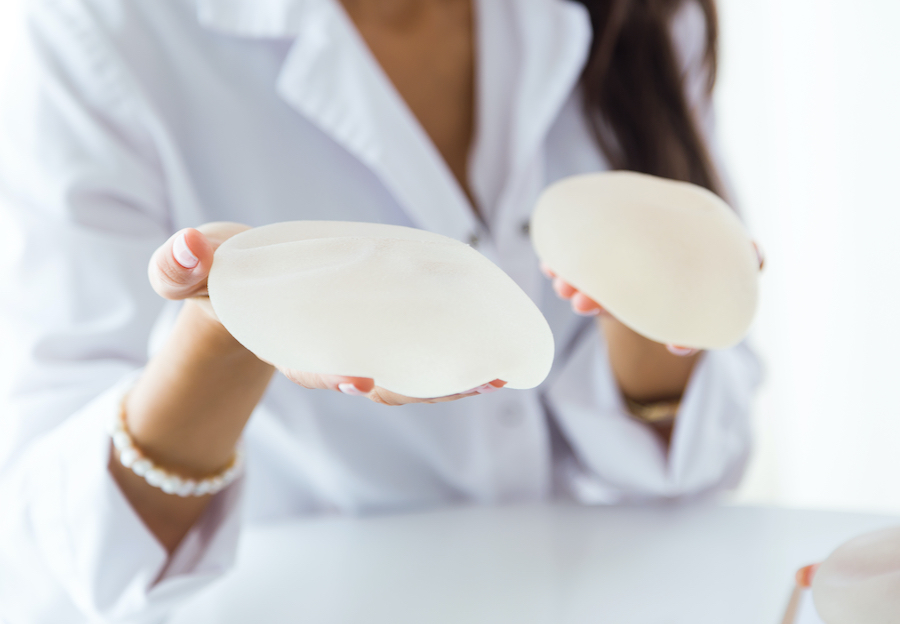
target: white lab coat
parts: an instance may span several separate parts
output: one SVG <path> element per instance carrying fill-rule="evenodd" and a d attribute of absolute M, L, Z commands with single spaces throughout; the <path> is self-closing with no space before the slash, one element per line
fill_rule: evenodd
<path fill-rule="evenodd" d="M 575 316 L 539 273 L 525 225 L 540 189 L 563 176 L 607 168 L 581 113 L 577 85 L 592 34 L 584 7 L 564 0 L 478 0 L 477 130 L 471 157 L 471 187 L 487 221 L 480 222 L 441 158 L 374 60 L 335 0 L 35 0 L 29 3 L 29 44 L 16 59 L 19 70 L 3 100 L 0 175 L 3 228 L 17 228 L 24 241 L 3 273 L 0 310 L 14 333 L 2 350 L 16 370 L 0 414 L 0 613 L 11 622 L 153 621 L 230 566 L 241 524 L 318 514 L 405 510 L 454 503 L 494 503 L 568 497 L 593 504 L 703 495 L 735 483 L 748 456 L 748 405 L 758 377 L 757 362 L 745 346 L 705 354 L 688 386 L 668 456 L 653 433 L 627 415 L 609 368 L 602 338 L 592 321 Z M 156 297 L 145 278 L 150 253 L 176 229 L 222 219 L 257 225 L 294 219 L 338 219 L 411 225 L 470 242 L 507 272 L 538 303 L 554 331 L 558 356 L 548 381 L 533 391 L 504 391 L 455 403 L 388 408 L 338 393 L 304 390 L 277 377 L 245 430 L 248 473 L 214 502 L 171 560 L 142 524 L 107 473 L 109 443 L 105 429 L 127 388 L 169 329 L 179 306 Z M 702 95 L 703 15 L 691 4 L 677 20 L 675 31 L 694 108 L 708 127 L 709 109 Z"/>

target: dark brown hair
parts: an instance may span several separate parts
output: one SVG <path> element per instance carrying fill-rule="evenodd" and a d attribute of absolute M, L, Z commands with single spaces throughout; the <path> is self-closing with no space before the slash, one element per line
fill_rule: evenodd
<path fill-rule="evenodd" d="M 698 2 L 706 19 L 705 59 L 709 78 L 707 87 L 711 93 L 715 80 L 717 61 L 718 22 L 714 0 L 578 0 L 590 13 L 594 34 L 590 57 L 581 78 L 586 110 L 597 140 L 613 169 L 626 169 L 694 183 L 721 193 L 719 179 L 695 118 L 686 99 L 680 64 L 671 35 L 671 23 L 676 11 L 688 2 Z"/>

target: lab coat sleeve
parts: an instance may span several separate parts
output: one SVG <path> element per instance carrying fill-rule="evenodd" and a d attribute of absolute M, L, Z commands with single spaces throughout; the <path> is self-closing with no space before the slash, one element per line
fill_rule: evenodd
<path fill-rule="evenodd" d="M 229 566 L 237 540 L 239 483 L 221 494 L 171 559 L 127 503 L 107 470 L 110 444 L 106 429 L 128 387 L 146 361 L 148 336 L 163 304 L 149 286 L 145 268 L 152 252 L 170 232 L 164 175 L 153 152 L 153 141 L 135 92 L 91 16 L 103 3 L 42 0 L 29 3 L 28 34 L 15 60 L 16 69 L 0 101 L 0 227 L 9 243 L 0 263 L 1 369 L 11 374 L 0 382 L 0 611 L 9 622 L 156 621 L 174 602 Z"/>
<path fill-rule="evenodd" d="M 749 413 L 753 392 L 759 381 L 759 366 L 755 356 L 745 344 L 724 350 L 706 352 L 700 358 L 682 400 L 669 449 L 651 429 L 628 414 L 610 366 L 602 334 L 595 324 L 591 324 L 547 391 L 546 398 L 552 414 L 572 452 L 560 465 L 561 476 L 570 494 L 582 502 L 606 504 L 664 499 L 700 497 L 736 485 L 743 472 L 750 446 Z"/>
<path fill-rule="evenodd" d="M 558 425 L 573 453 L 561 463 L 562 479 L 572 495 L 585 502 L 607 503 L 704 496 L 738 484 L 749 455 L 751 436 L 749 420 L 754 391 L 760 380 L 760 365 L 746 342 L 729 349 L 705 352 L 694 371 L 684 395 L 676 421 L 670 448 L 666 449 L 657 435 L 628 414 L 610 366 L 602 333 L 593 326 L 582 337 L 550 387 L 546 398 Z M 716 165 L 720 164 L 714 129 L 714 111 L 708 89 L 709 75 L 705 60 L 706 26 L 704 14 L 696 2 L 686 2 L 673 21 L 672 38 L 682 66 L 685 94 Z"/>

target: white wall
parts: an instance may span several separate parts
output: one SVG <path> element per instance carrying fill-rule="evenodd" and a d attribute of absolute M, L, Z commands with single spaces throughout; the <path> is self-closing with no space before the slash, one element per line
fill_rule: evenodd
<path fill-rule="evenodd" d="M 12 27 L 15 22 L 15 17 L 19 9 L 20 0 L 0 0 L 0 76 L 8 64 L 10 51 L 13 44 Z"/>
<path fill-rule="evenodd" d="M 757 342 L 769 372 L 756 409 L 759 449 L 738 500 L 808 506 L 900 511 L 900 401 L 896 389 L 900 384 L 900 201 L 892 181 L 900 168 L 900 71 L 897 67 L 900 50 L 896 29 L 900 21 L 900 4 L 892 0 L 720 0 L 723 26 L 723 64 L 719 95 L 722 142 L 743 209 L 768 256 L 761 313 L 756 327 Z M 9 25 L 18 0 L 0 0 L 0 75 L 9 60 Z M 0 231 L 0 250 L 8 248 Z"/>
<path fill-rule="evenodd" d="M 15 42 L 13 26 L 20 7 L 20 0 L 0 0 L 0 85 L 5 77 L 11 63 L 11 52 Z M 7 262 L 11 252 L 16 247 L 16 241 L 12 240 L 10 234 L 0 221 L 0 268 Z M 10 371 L 3 369 L 7 364 L 0 357 L 0 393 L 9 377 Z M 0 322 L 0 351 L 11 338 L 6 327 Z M 3 284 L 0 280 L 0 288 L 3 288 Z M 3 97 L 1 88 L 0 97 Z"/>
<path fill-rule="evenodd" d="M 768 366 L 768 377 L 755 414 L 760 444 L 749 478 L 741 492 L 740 500 L 780 502 L 793 505 L 900 511 L 900 323 L 900 203 L 895 182 L 900 168 L 900 74 L 898 70 L 900 5 L 892 0 L 754 0 L 720 0 L 724 33 L 722 82 L 719 96 L 721 131 L 727 156 L 744 209 L 768 256 L 763 303 L 757 325 L 757 342 Z"/>

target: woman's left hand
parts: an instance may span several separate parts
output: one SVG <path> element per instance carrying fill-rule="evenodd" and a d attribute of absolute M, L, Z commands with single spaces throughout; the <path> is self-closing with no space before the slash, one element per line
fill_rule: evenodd
<path fill-rule="evenodd" d="M 560 298 L 570 301 L 573 311 L 577 314 L 584 316 L 612 316 L 601 305 L 562 279 L 551 269 L 543 263 L 540 268 L 544 274 L 553 281 L 554 290 Z M 666 346 L 669 352 L 676 356 L 685 357 L 699 353 L 696 349 L 667 344 Z"/>
<path fill-rule="evenodd" d="M 376 385 L 374 380 L 370 378 L 318 374 L 305 372 L 283 367 L 275 367 L 291 381 L 305 388 L 315 390 L 335 390 L 351 396 L 365 397 L 374 402 L 388 406 L 399 406 L 416 403 L 438 403 L 454 401 L 483 394 L 487 394 L 498 391 L 506 385 L 505 381 L 497 379 L 462 393 L 442 397 L 430 398 L 413 398 L 396 393 Z"/>
<path fill-rule="evenodd" d="M 610 314 L 600 304 L 589 297 L 558 276 L 548 265 L 541 263 L 541 271 L 553 281 L 553 287 L 558 296 L 571 302 L 573 311 L 577 314 L 585 316 L 606 316 L 612 318 Z M 700 351 L 696 349 L 666 343 L 667 350 L 674 355 L 682 357 L 692 356 Z M 755 240 L 752 244 L 758 259 L 760 272 L 764 269 L 765 263 L 764 254 Z"/>

